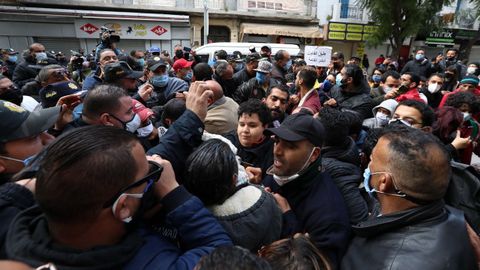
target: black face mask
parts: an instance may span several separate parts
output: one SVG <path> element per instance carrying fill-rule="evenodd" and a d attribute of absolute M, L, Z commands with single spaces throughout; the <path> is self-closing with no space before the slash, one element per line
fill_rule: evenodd
<path fill-rule="evenodd" d="M 183 58 L 183 52 L 181 50 L 177 50 L 175 53 L 175 56 L 178 58 Z"/>
<path fill-rule="evenodd" d="M 11 102 L 19 106 L 20 106 L 23 100 L 23 96 L 21 90 L 14 86 L 11 86 L 6 92 L 0 95 L 0 99 L 3 100 Z"/>

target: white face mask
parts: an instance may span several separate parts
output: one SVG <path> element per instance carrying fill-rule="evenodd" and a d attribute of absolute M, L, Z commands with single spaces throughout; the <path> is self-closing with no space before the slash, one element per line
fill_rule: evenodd
<path fill-rule="evenodd" d="M 428 91 L 433 94 L 434 93 L 438 92 L 440 89 L 441 88 L 439 84 L 437 83 L 432 83 L 434 84 L 429 84 L 428 87 Z"/>
<path fill-rule="evenodd" d="M 385 86 L 384 85 L 383 89 L 386 94 L 387 94 L 393 90 L 391 87 Z"/>
<path fill-rule="evenodd" d="M 378 124 L 382 127 L 386 126 L 390 120 L 390 117 L 381 112 L 377 112 L 375 116 L 375 118 Z"/>
<path fill-rule="evenodd" d="M 311 152 L 301 169 L 296 173 L 290 176 L 279 176 L 275 174 L 273 174 L 273 177 L 276 183 L 280 186 L 282 186 L 296 179 L 300 176 L 300 172 L 302 172 L 307 166 L 310 159 L 314 152 L 317 147 L 314 147 Z"/>
<path fill-rule="evenodd" d="M 133 133 L 141 126 L 141 120 L 138 114 L 135 114 L 134 118 L 125 124 L 125 129 L 130 132 Z"/>
<path fill-rule="evenodd" d="M 137 136 L 140 137 L 146 137 L 150 136 L 150 135 L 153 131 L 154 127 L 152 123 L 150 123 L 150 124 L 144 127 L 139 128 L 135 131 L 137 131 Z"/>
<path fill-rule="evenodd" d="M 466 121 L 470 119 L 471 117 L 470 113 L 466 112 L 461 113 L 463 114 L 463 118 L 465 122 Z"/>
<path fill-rule="evenodd" d="M 474 74 L 475 73 L 477 68 L 473 67 L 468 67 L 467 69 L 467 73 L 470 74 Z"/>

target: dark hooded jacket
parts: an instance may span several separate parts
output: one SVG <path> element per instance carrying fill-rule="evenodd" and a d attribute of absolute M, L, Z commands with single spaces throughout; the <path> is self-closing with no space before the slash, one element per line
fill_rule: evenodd
<path fill-rule="evenodd" d="M 362 173 L 359 167 L 360 163 L 360 159 L 355 142 L 348 136 L 348 141 L 342 146 L 332 146 L 322 147 L 322 164 L 323 170 L 329 174 L 342 194 L 344 200 L 349 214 L 350 221 L 352 224 L 356 224 L 367 219 L 368 217 L 368 207 L 360 192 L 359 186 L 363 179 Z"/>
<path fill-rule="evenodd" d="M 368 84 L 363 83 L 358 86 L 351 92 L 346 92 L 339 86 L 335 86 L 330 90 L 331 98 L 336 99 L 337 105 L 340 109 L 347 109 L 352 110 L 357 112 L 361 115 L 362 119 L 366 119 L 372 117 L 372 99 L 370 96 L 370 90 Z"/>

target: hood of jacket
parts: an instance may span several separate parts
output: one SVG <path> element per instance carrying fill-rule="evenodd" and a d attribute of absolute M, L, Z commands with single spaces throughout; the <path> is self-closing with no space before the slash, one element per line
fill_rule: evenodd
<path fill-rule="evenodd" d="M 355 143 L 352 138 L 348 137 L 345 143 L 341 146 L 330 146 L 322 147 L 322 158 L 331 158 L 336 159 L 340 161 L 353 164 L 359 166 L 360 164 L 360 158 L 358 149 Z"/>
<path fill-rule="evenodd" d="M 78 250 L 68 247 L 62 246 L 53 242 L 49 232 L 47 221 L 45 217 L 37 205 L 18 214 L 11 224 L 7 236 L 5 244 L 8 258 L 26 263 L 32 266 L 37 267 L 48 262 L 52 262 L 60 269 L 72 270 L 89 269 L 99 270 L 106 269 L 119 269 L 131 259 L 142 245 L 143 241 L 140 236 L 135 233 L 127 234 L 117 245 L 95 247 L 89 250 Z"/>

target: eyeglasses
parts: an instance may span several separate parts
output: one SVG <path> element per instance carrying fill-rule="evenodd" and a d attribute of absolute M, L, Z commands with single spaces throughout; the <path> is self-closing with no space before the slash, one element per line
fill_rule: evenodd
<path fill-rule="evenodd" d="M 34 157 L 35 159 L 35 155 L 29 157 L 23 160 L 15 158 L 4 156 L 0 155 L 1 160 L 2 159 L 14 161 L 23 163 L 25 165 L 23 166 L 28 166 L 33 159 Z"/>
<path fill-rule="evenodd" d="M 107 208 L 115 204 L 118 198 L 127 191 L 133 188 L 140 186 L 145 183 L 147 183 L 147 187 L 144 190 L 142 194 L 128 194 L 128 195 L 139 198 L 142 198 L 145 193 L 149 190 L 152 185 L 158 181 L 160 177 L 163 170 L 163 167 L 159 164 L 153 161 L 149 161 L 149 172 L 146 176 L 123 188 L 118 192 L 110 199 L 103 205 L 103 208 Z"/>

